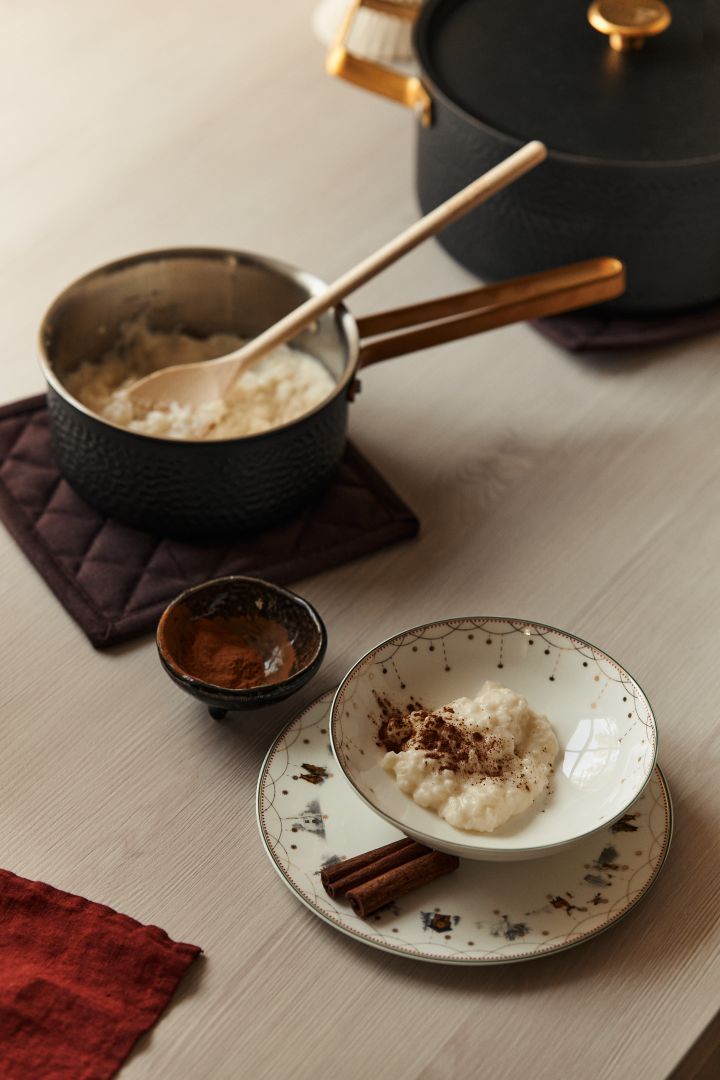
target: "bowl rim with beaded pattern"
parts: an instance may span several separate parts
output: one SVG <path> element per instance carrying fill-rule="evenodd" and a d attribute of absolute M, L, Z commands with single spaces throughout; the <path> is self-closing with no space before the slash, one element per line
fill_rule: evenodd
<path fill-rule="evenodd" d="M 639 682 L 612 655 L 578 635 L 541 620 L 503 616 L 474 615 L 439 619 L 420 623 L 390 635 L 364 653 L 345 674 L 335 692 L 330 711 L 329 738 L 335 760 L 357 796 L 385 820 L 418 841 L 462 857 L 502 861 L 538 858 L 577 842 L 621 819 L 648 784 L 658 759 L 658 733 L 654 712 Z M 376 740 L 379 713 L 359 718 L 357 735 L 365 742 L 358 749 L 363 756 L 371 743 L 379 750 L 371 751 L 361 770 L 357 753 L 349 758 L 345 749 L 352 744 L 342 722 L 351 718 L 346 699 L 365 682 L 378 678 L 374 694 L 389 688 L 381 681 L 391 672 L 406 699 L 418 701 L 412 680 L 421 641 L 443 641 L 444 671 L 449 671 L 446 641 L 454 634 L 465 635 L 464 664 L 478 646 L 466 646 L 478 630 L 499 638 L 508 637 L 509 643 L 545 641 L 546 649 L 515 649 L 510 674 L 500 676 L 511 686 L 521 667 L 537 681 L 541 657 L 552 653 L 552 648 L 584 657 L 571 685 L 564 687 L 554 674 L 543 677 L 560 689 L 558 711 L 570 718 L 559 725 L 544 704 L 530 699 L 527 704 L 537 712 L 546 712 L 560 743 L 557 776 L 564 793 L 556 809 L 549 805 L 551 826 L 536 824 L 540 817 L 534 806 L 519 816 L 521 826 L 513 825 L 512 819 L 493 833 L 468 832 L 452 826 L 399 791 L 394 779 L 379 765 L 383 754 Z M 611 682 L 628 692 L 621 701 L 632 700 L 629 729 L 621 736 L 609 726 L 603 734 L 608 746 L 583 745 L 573 750 L 567 740 L 580 681 L 578 670 L 587 686 L 583 693 L 606 678 L 600 697 Z M 581 731 L 592 733 L 594 724 L 608 724 L 604 718 L 579 716 L 570 741 Z M 467 687 L 467 695 L 478 691 L 483 680 L 494 677 L 484 668 Z M 407 683 L 397 668 L 399 652 L 409 645 L 405 658 L 416 658 L 405 664 Z M 571 763 L 579 778 L 565 784 L 565 766 Z M 453 698 L 440 694 L 425 707 L 436 708 Z M 618 796 L 607 795 L 605 780 L 617 780 Z M 377 790 L 361 777 L 366 772 L 373 774 Z M 434 686 L 443 678 L 440 671 L 429 680 Z M 590 818 L 599 808 L 604 816 L 593 823 Z M 642 745 L 646 748 L 630 762 L 630 755 Z M 586 789 L 581 785 L 584 771 L 589 777 Z M 591 661 L 598 669 L 589 681 Z M 632 737 L 621 751 L 621 745 L 629 733 Z M 554 672 L 562 661 L 556 658 Z"/>

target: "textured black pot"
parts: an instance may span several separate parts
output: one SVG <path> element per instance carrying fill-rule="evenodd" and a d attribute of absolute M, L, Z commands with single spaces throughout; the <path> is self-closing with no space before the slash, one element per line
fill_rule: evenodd
<path fill-rule="evenodd" d="M 47 396 L 55 458 L 67 480 L 87 502 L 109 515 L 160 535 L 208 536 L 261 528 L 292 514 L 325 488 L 343 452 L 346 434 L 347 398 L 338 394 L 322 408 L 292 426 L 247 440 L 196 443 L 156 439 L 148 452 L 147 437 L 120 430 L 82 413 L 51 387 Z"/>
<path fill-rule="evenodd" d="M 628 165 L 585 161 L 550 151 L 544 164 L 437 236 L 441 245 L 465 267 L 485 280 L 498 280 L 600 255 L 612 255 L 626 265 L 627 289 L 623 297 L 612 302 L 615 309 L 631 312 L 683 309 L 720 299 L 720 161 L 690 165 Z M 418 127 L 417 158 L 417 194 L 422 211 L 427 212 L 523 144 L 482 127 L 435 93 L 432 128 Z"/>
<path fill-rule="evenodd" d="M 338 383 L 334 395 L 311 412 L 268 433 L 216 441 L 187 441 L 137 434 L 97 417 L 70 395 L 63 385 L 62 377 L 82 360 L 100 357 L 122 322 L 143 312 L 154 329 L 184 329 L 201 337 L 221 330 L 250 338 L 324 286 L 322 282 L 299 270 L 259 256 L 213 249 L 175 249 L 136 256 L 104 267 L 75 283 L 59 297 L 46 316 L 41 333 L 53 445 L 59 467 L 72 486 L 94 507 L 129 524 L 160 534 L 194 537 L 221 535 L 262 528 L 294 513 L 327 485 L 345 447 L 348 400 L 358 359 L 358 340 L 355 321 L 340 305 L 299 338 L 301 348 L 321 359 Z"/>
<path fill-rule="evenodd" d="M 414 44 L 420 68 L 419 80 L 395 75 L 393 82 L 375 66 L 352 57 L 344 47 L 335 47 L 328 56 L 328 71 L 414 106 L 421 114 L 417 144 L 417 193 L 425 213 L 529 140 L 542 139 L 549 151 L 544 164 L 440 234 L 439 241 L 454 258 L 484 279 L 497 280 L 598 256 L 614 256 L 627 266 L 627 290 L 612 306 L 630 312 L 682 309 L 720 299 L 720 4 L 672 3 L 672 24 L 638 51 L 612 52 L 605 37 L 588 23 L 585 3 L 575 0 L 502 0 L 425 0 L 414 29 Z M 631 17 L 643 20 L 652 4 L 640 2 Z"/>

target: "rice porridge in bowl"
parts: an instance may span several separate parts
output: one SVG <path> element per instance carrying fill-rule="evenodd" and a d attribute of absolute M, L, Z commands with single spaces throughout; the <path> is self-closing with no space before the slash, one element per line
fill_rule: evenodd
<path fill-rule="evenodd" d="M 559 745 L 547 718 L 532 712 L 524 698 L 498 683 L 486 681 L 474 698 L 460 698 L 429 712 L 421 707 L 406 711 L 393 707 L 385 698 L 378 698 L 382 719 L 377 733 L 386 752 L 382 766 L 395 777 L 398 787 L 420 805 L 435 809 L 440 816 L 458 829 L 491 832 L 532 805 L 536 798 L 547 791 Z"/>
<path fill-rule="evenodd" d="M 408 835 L 435 848 L 464 857 L 491 860 L 509 860 L 540 857 L 621 819 L 649 780 L 656 759 L 656 725 L 650 705 L 636 681 L 607 654 L 574 635 L 526 620 L 475 617 L 424 624 L 396 635 L 363 656 L 343 679 L 332 703 L 330 735 L 337 762 L 354 790 L 374 811 Z"/>

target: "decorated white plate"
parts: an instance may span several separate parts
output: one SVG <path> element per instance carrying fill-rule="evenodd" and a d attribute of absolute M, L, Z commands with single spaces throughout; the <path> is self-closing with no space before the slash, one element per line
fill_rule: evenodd
<path fill-rule="evenodd" d="M 336 929 L 379 949 L 439 963 L 489 965 L 524 960 L 570 948 L 608 929 L 642 898 L 655 880 L 666 858 L 672 831 L 672 808 L 666 784 L 658 767 L 641 795 L 618 821 L 573 846 L 532 862 L 481 862 L 464 859 L 457 871 L 422 888 L 364 920 L 354 915 L 346 902 L 330 900 L 320 885 L 321 867 L 400 838 L 401 834 L 366 806 L 347 782 L 332 756 L 328 734 L 329 714 L 333 693 L 328 691 L 293 720 L 274 742 L 260 772 L 257 796 L 258 821 L 264 845 L 280 876 L 305 905 Z"/>

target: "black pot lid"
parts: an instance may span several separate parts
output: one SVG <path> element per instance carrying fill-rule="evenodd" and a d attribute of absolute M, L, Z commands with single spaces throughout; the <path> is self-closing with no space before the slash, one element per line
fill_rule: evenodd
<path fill-rule="evenodd" d="M 585 0 L 427 0 L 416 29 L 416 50 L 432 89 L 493 129 L 522 140 L 541 138 L 552 151 L 616 161 L 679 161 L 720 155 L 720 0 L 667 0 L 672 20 L 665 30 L 660 27 L 662 6 L 651 0 L 598 0 L 595 22 L 603 24 L 603 8 L 613 16 L 627 7 L 637 26 L 646 18 L 658 32 L 645 40 L 642 48 L 615 51 L 607 34 L 591 27 Z"/>

